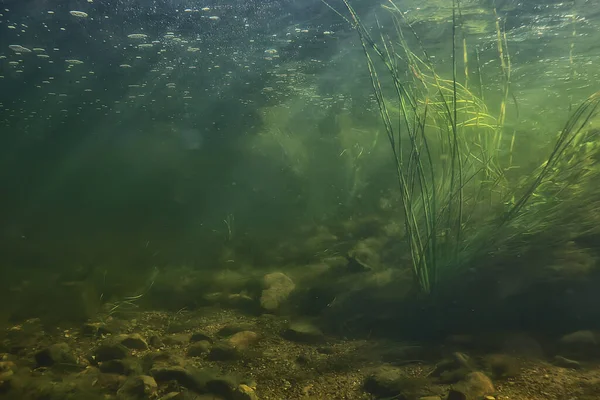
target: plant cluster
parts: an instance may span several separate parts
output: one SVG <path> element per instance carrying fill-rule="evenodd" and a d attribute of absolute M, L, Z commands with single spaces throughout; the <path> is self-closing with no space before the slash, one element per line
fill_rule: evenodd
<path fill-rule="evenodd" d="M 505 125 L 507 106 L 512 99 L 518 111 L 516 99 L 511 94 L 511 64 L 506 33 L 501 20 L 494 11 L 498 56 L 502 81 L 502 94 L 498 111 L 492 114 L 485 99 L 478 49 L 475 48 L 478 94 L 473 93 L 470 77 L 466 35 L 461 35 L 461 9 L 459 0 L 452 0 L 451 76 L 447 79 L 437 72 L 436 66 L 405 13 L 391 0 L 383 7 L 389 12 L 395 28 L 392 37 L 386 34 L 378 20 L 375 34 L 362 21 L 348 0 L 342 0 L 349 16 L 334 10 L 355 28 L 363 48 L 372 88 L 393 156 L 406 235 L 411 255 L 413 276 L 422 292 L 430 294 L 451 275 L 490 250 L 512 240 L 516 243 L 561 223 L 572 210 L 567 195 L 581 186 L 586 178 L 595 173 L 595 130 L 589 128 L 600 103 L 600 93 L 593 94 L 576 108 L 556 138 L 550 153 L 535 171 L 521 171 L 523 179 L 509 179 L 506 172 L 517 167 L 513 165 L 516 131 L 510 132 Z M 464 68 L 464 80 L 459 78 L 459 67 Z M 407 34 L 417 46 L 409 45 Z"/>

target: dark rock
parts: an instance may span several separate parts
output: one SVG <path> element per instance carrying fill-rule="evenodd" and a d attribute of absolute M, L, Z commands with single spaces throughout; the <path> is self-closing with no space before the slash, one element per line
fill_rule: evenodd
<path fill-rule="evenodd" d="M 203 356 L 209 352 L 210 352 L 211 348 L 211 343 L 205 340 L 194 343 L 188 348 L 187 355 L 190 357 L 199 357 Z"/>
<path fill-rule="evenodd" d="M 324 340 L 323 332 L 317 327 L 311 323 L 306 321 L 297 321 L 289 324 L 288 328 L 284 331 L 283 335 L 286 339 L 297 342 L 306 343 L 318 343 Z"/>
<path fill-rule="evenodd" d="M 212 361 L 231 361 L 239 359 L 241 356 L 240 352 L 234 347 L 228 343 L 218 343 L 212 347 L 208 356 L 208 359 Z"/>
<path fill-rule="evenodd" d="M 494 386 L 490 379 L 486 375 L 481 372 L 471 372 L 466 376 L 464 380 L 456 384 L 452 387 L 451 396 L 449 393 L 448 399 L 478 400 L 484 396 L 492 394 L 495 392 Z M 460 397 L 461 394 L 465 397 Z"/>
<path fill-rule="evenodd" d="M 96 362 L 101 362 L 118 359 L 123 359 L 129 355 L 129 351 L 126 347 L 119 343 L 108 342 L 100 345 L 94 350 L 93 355 L 94 355 L 93 360 Z"/>
<path fill-rule="evenodd" d="M 48 367 L 57 365 L 71 367 L 78 367 L 78 363 L 76 357 L 72 353 L 67 343 L 56 343 L 36 353 L 35 356 L 36 363 L 38 367 Z"/>
<path fill-rule="evenodd" d="M 280 272 L 276 272 L 265 275 L 263 278 L 263 287 L 265 288 L 262 292 L 260 299 L 260 303 L 262 308 L 267 311 L 276 311 L 295 289 L 295 284 L 288 276 Z"/>
<path fill-rule="evenodd" d="M 145 399 L 152 398 L 157 394 L 158 387 L 156 382 L 154 378 L 150 376 L 142 375 L 141 375 L 128 378 L 117 392 L 118 396 L 127 396 L 135 398 Z"/>
<path fill-rule="evenodd" d="M 574 369 L 581 369 L 582 367 L 581 363 L 577 361 L 570 359 L 558 355 L 554 357 L 554 364 L 560 367 Z"/>
<path fill-rule="evenodd" d="M 207 334 L 206 333 L 197 331 L 192 334 L 189 340 L 191 343 L 202 341 L 208 341 L 209 343 L 213 342 L 212 338 Z"/>

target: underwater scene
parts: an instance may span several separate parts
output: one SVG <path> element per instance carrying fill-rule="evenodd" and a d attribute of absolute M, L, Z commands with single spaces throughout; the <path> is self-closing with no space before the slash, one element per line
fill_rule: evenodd
<path fill-rule="evenodd" d="M 39 400 L 161 399 L 196 400 L 600 400 L 600 1 L 585 0 L 0 0 L 0 399 Z"/>

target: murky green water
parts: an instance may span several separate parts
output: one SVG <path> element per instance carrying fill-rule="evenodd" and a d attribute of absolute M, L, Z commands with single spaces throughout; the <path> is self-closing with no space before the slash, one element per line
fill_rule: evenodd
<path fill-rule="evenodd" d="M 417 256 L 411 256 L 396 169 L 359 38 L 344 2 L 296 1 L 88 1 L 62 3 L 46 1 L 2 1 L 0 13 L 0 124 L 2 288 L 7 293 L 49 293 L 44 284 L 84 283 L 93 304 L 139 294 L 163 278 L 165 287 L 181 288 L 188 274 L 206 274 L 203 290 L 219 291 L 218 275 L 231 273 L 230 281 L 267 271 L 318 264 L 332 257 L 348 257 L 378 274 L 409 276 Z M 490 123 L 498 133 L 498 167 L 509 191 L 465 192 L 457 229 L 465 229 L 456 250 L 469 255 L 458 261 L 463 270 L 479 271 L 487 264 L 493 265 L 486 274 L 508 283 L 498 290 L 504 297 L 524 290 L 552 272 L 496 272 L 498 258 L 535 260 L 539 244 L 564 232 L 562 255 L 541 262 L 562 279 L 594 270 L 596 253 L 587 246 L 596 239 L 597 192 L 588 186 L 597 172 L 594 134 L 573 140 L 562 164 L 552 164 L 552 175 L 534 192 L 508 237 L 486 241 L 492 217 L 501 217 L 514 204 L 551 153 L 557 135 L 581 103 L 598 89 L 598 30 L 600 7 L 590 1 L 557 2 L 473 1 L 397 1 L 395 15 L 388 2 L 351 1 L 366 30 L 380 46 L 385 42 L 398 71 L 398 81 L 413 89 L 433 77 L 451 84 L 453 79 L 466 90 L 466 104 L 481 104 L 475 128 L 465 135 L 472 156 L 483 139 L 479 124 Z M 376 65 L 392 119 L 402 115 L 384 64 Z M 434 73 L 406 66 L 406 48 L 435 68 Z M 415 101 L 433 106 L 439 97 L 414 93 Z M 432 165 L 445 164 L 443 139 Z M 581 128 L 587 132 L 597 129 L 593 115 Z M 528 234 L 519 236 L 533 221 L 542 221 Z M 573 256 L 581 270 L 564 266 Z M 437 230 L 433 235 L 446 242 L 446 233 Z M 569 172 L 560 182 L 556 170 Z M 463 115 L 457 125 L 474 121 Z M 401 27 L 406 42 L 401 42 L 397 26 Z M 186 306 L 186 299 L 167 308 Z M 565 229 L 565 220 L 579 225 Z M 325 307 L 336 295 L 323 299 Z M 565 204 L 543 208 L 540 204 Z M 153 306 L 165 306 L 155 298 Z"/>
<path fill-rule="evenodd" d="M 554 400 L 598 398 L 600 213 L 600 68 L 600 5 L 597 1 L 507 0 L 69 0 L 0 0 L 0 397 L 10 399 L 259 399 Z"/>

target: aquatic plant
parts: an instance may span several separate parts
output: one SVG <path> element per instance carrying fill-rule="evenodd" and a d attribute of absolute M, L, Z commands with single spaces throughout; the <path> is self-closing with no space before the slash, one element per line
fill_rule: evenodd
<path fill-rule="evenodd" d="M 392 0 L 388 0 L 385 6 L 395 27 L 395 35 L 389 38 L 377 19 L 376 35 L 364 24 L 348 0 L 342 0 L 349 14 L 345 15 L 330 7 L 352 25 L 358 34 L 365 58 L 372 88 L 393 155 L 407 240 L 411 255 L 413 276 L 420 290 L 427 294 L 433 293 L 439 284 L 499 243 L 512 235 L 531 234 L 545 224 L 538 211 L 546 205 L 556 213 L 561 204 L 539 201 L 550 184 L 563 189 L 573 183 L 573 175 L 561 173 L 560 164 L 571 158 L 573 165 L 583 162 L 587 154 L 577 151 L 578 146 L 590 142 L 591 131 L 585 128 L 598 109 L 600 94 L 594 94 L 580 105 L 571 116 L 558 136 L 551 152 L 542 165 L 525 179 L 513 183 L 505 173 L 512 168 L 516 131 L 507 138 L 505 125 L 507 106 L 511 97 L 511 62 L 507 47 L 506 34 L 497 15 L 495 27 L 502 80 L 502 96 L 498 112 L 493 116 L 483 98 L 483 84 L 479 70 L 479 96 L 470 90 L 466 39 L 459 40 L 461 21 L 460 1 L 452 0 L 451 77 L 445 78 L 440 74 L 410 21 Z M 459 83 L 459 42 L 462 42 L 464 81 Z M 523 220 L 533 225 L 519 233 L 514 233 L 514 225 L 523 228 Z M 409 44 L 405 32 L 409 32 L 419 54 Z"/>

